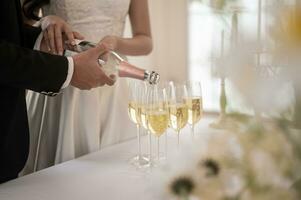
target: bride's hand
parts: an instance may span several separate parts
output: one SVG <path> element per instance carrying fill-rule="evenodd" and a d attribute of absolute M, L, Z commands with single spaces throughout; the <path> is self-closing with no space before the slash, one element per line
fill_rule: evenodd
<path fill-rule="evenodd" d="M 118 38 L 115 36 L 106 36 L 98 43 L 101 44 L 102 44 L 109 50 L 115 51 L 117 48 L 118 42 Z M 107 53 L 101 56 L 101 58 L 102 60 L 107 61 L 108 59 L 108 53 Z"/>
<path fill-rule="evenodd" d="M 115 51 L 117 48 L 118 42 L 118 38 L 115 36 L 106 36 L 98 43 L 103 44 L 108 48 L 111 50 Z"/>
<path fill-rule="evenodd" d="M 85 38 L 79 33 L 72 30 L 71 26 L 64 21 L 64 20 L 59 17 L 51 15 L 48 16 L 44 17 L 43 17 L 40 22 L 41 23 L 41 27 L 43 31 L 43 40 L 45 41 L 47 48 L 51 53 L 61 55 L 63 54 L 64 46 L 64 42 L 66 42 L 72 45 L 75 45 L 75 39 L 79 39 L 81 40 Z"/>

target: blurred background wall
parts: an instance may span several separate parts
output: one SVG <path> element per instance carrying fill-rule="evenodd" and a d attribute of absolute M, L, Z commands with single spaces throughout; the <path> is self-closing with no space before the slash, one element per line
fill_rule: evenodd
<path fill-rule="evenodd" d="M 220 51 L 221 35 L 221 31 L 225 30 L 225 46 L 229 45 L 231 36 L 231 12 L 221 15 L 214 12 L 208 4 L 209 0 L 149 0 L 149 5 L 151 20 L 154 49 L 150 56 L 129 57 L 130 61 L 137 65 L 145 68 L 157 70 L 161 75 L 163 80 L 170 80 L 180 82 L 188 79 L 201 81 L 202 85 L 203 95 L 204 111 L 219 112 L 220 80 L 215 74 L 215 69 L 214 58 Z M 238 15 L 238 29 L 240 40 L 251 35 L 256 35 L 258 28 L 258 4 L 259 0 L 225 0 L 225 2 L 236 2 L 239 7 L 243 8 Z M 245 103 L 231 83 L 226 79 L 226 91 L 228 102 L 227 110 L 231 112 L 241 110 L 248 113 L 252 112 Z M 301 2 L 300 0 L 261 0 L 262 4 L 262 24 L 261 29 L 262 35 L 262 39 L 266 39 L 265 34 L 269 26 L 269 20 L 265 14 L 271 11 L 271 5 L 281 2 L 289 4 L 293 4 L 297 2 Z M 129 21 L 127 21 L 125 36 L 131 36 L 131 31 Z"/>
<path fill-rule="evenodd" d="M 188 6 L 188 0 L 149 0 L 149 5 L 151 21 L 154 48 L 152 53 L 148 56 L 134 57 L 129 57 L 130 61 L 139 66 L 156 70 L 160 73 L 162 80 L 185 81 L 188 77 Z M 131 36 L 131 30 L 129 20 L 127 21 L 125 36 Z"/>

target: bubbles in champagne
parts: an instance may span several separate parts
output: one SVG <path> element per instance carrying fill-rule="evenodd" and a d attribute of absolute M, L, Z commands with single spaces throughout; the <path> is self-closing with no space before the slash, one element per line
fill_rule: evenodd
<path fill-rule="evenodd" d="M 129 102 L 128 107 L 128 113 L 131 120 L 132 121 L 136 124 L 139 124 L 140 120 L 139 115 L 138 117 L 139 113 L 136 111 L 140 111 L 139 110 L 137 106 L 137 103 L 135 102 Z"/>
<path fill-rule="evenodd" d="M 187 124 L 188 118 L 188 110 L 186 104 L 177 104 L 173 105 L 169 105 L 169 115 L 170 125 L 174 130 L 179 131 Z"/>
<path fill-rule="evenodd" d="M 202 115 L 202 98 L 200 97 L 192 97 L 190 98 L 185 98 L 185 104 L 187 105 L 188 111 L 188 122 L 191 126 L 192 125 L 196 123 L 201 119 Z"/>
<path fill-rule="evenodd" d="M 150 111 L 148 115 L 148 125 L 149 129 L 151 132 L 152 133 L 159 137 L 160 136 L 165 132 L 168 126 L 168 114 L 166 111 L 160 110 L 158 111 Z"/>
<path fill-rule="evenodd" d="M 140 117 L 142 126 L 147 130 L 148 128 L 148 122 L 147 111 L 147 107 L 144 105 L 142 105 L 141 108 Z"/>

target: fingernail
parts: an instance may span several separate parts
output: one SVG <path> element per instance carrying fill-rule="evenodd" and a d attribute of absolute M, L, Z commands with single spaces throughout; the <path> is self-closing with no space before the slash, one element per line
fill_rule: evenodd
<path fill-rule="evenodd" d="M 100 59 L 98 59 L 98 63 L 101 65 L 105 65 L 106 63 L 106 62 Z"/>
<path fill-rule="evenodd" d="M 59 51 L 59 55 L 63 55 L 63 52 L 61 51 Z"/>
<path fill-rule="evenodd" d="M 73 45 L 76 45 L 76 42 L 74 40 L 70 43 Z"/>

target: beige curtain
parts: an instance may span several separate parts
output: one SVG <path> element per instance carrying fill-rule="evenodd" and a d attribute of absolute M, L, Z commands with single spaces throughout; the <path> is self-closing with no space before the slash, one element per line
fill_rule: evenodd
<path fill-rule="evenodd" d="M 129 57 L 129 61 L 139 66 L 149 69 L 155 70 L 159 72 L 161 76 L 161 80 L 185 81 L 188 77 L 188 35 L 187 4 L 188 4 L 187 0 L 149 0 L 153 40 L 154 47 L 153 51 L 149 56 L 133 57 Z M 125 36 L 130 36 L 130 26 L 128 20 L 126 28 Z"/>

